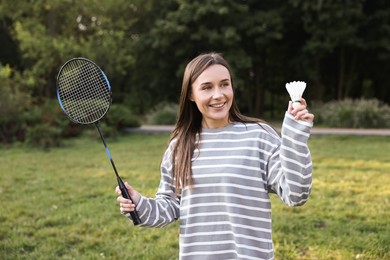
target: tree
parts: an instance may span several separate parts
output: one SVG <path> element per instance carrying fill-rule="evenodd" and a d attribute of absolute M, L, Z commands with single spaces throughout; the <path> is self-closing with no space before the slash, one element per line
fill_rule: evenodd
<path fill-rule="evenodd" d="M 331 1 L 314 1 L 290 0 L 293 6 L 301 10 L 297 17 L 302 17 L 303 27 L 308 37 L 304 45 L 303 60 L 306 64 L 306 70 L 318 90 L 314 97 L 319 100 L 325 97 L 329 99 L 336 98 L 340 100 L 349 97 L 357 97 L 362 95 L 362 86 L 364 82 L 371 81 L 374 73 L 372 69 L 376 70 L 378 62 L 386 66 L 385 60 L 388 61 L 390 44 L 389 40 L 390 32 L 388 28 L 390 11 L 388 4 L 383 1 L 370 1 L 366 0 L 350 1 L 335 0 Z M 388 76 L 387 80 L 381 81 L 383 85 L 389 84 Z M 377 74 L 374 78 L 381 78 Z M 366 66 L 371 63 L 371 67 Z"/>
<path fill-rule="evenodd" d="M 92 59 L 104 69 L 112 85 L 115 103 L 123 103 L 142 115 L 162 101 L 177 102 L 184 68 L 187 62 L 201 52 L 215 51 L 223 53 L 233 68 L 237 100 L 243 112 L 260 117 L 266 112 L 284 111 L 284 103 L 278 101 L 287 99 L 284 83 L 294 80 L 306 80 L 310 86 L 304 95 L 310 99 L 327 101 L 335 98 L 356 97 L 377 97 L 390 103 L 389 76 L 384 71 L 389 69 L 390 49 L 390 9 L 386 0 L 328 1 L 279 0 L 271 1 L 243 0 L 211 0 L 205 1 L 171 0 L 162 1 L 148 0 L 98 0 L 72 1 L 54 0 L 22 1 L 2 0 L 0 4 L 0 63 L 9 65 L 21 74 L 19 84 L 24 84 L 35 98 L 55 96 L 55 78 L 60 66 L 67 60 L 76 56 L 81 56 Z"/>
<path fill-rule="evenodd" d="M 80 2 L 75 4 L 70 1 L 54 0 L 56 1 L 39 1 L 32 3 L 20 3 L 13 5 L 6 5 L 3 14 L 7 20 L 11 21 L 10 29 L 15 40 L 17 41 L 22 61 L 20 67 L 34 96 L 51 97 L 55 96 L 55 78 L 60 66 L 67 60 L 76 56 L 83 56 L 94 60 L 105 68 L 114 83 L 123 84 L 123 76 L 127 73 L 127 69 L 133 61 L 132 57 L 131 48 L 131 39 L 127 34 L 132 23 L 131 19 L 125 20 L 119 18 L 125 14 L 130 16 L 134 11 L 134 7 L 130 1 L 97 1 L 93 0 Z"/>
<path fill-rule="evenodd" d="M 282 18 L 277 1 L 267 5 L 260 5 L 255 1 L 222 1 L 216 0 L 204 2 L 178 0 L 169 2 L 163 6 L 153 6 L 147 11 L 148 17 L 155 19 L 150 29 L 140 34 L 137 53 L 142 54 L 143 60 L 137 59 L 137 67 L 148 72 L 152 77 L 148 76 L 148 88 L 159 97 L 165 97 L 171 100 L 178 97 L 181 76 L 185 65 L 190 59 L 203 52 L 213 51 L 222 52 L 230 62 L 236 75 L 239 94 L 249 113 L 259 115 L 264 111 L 264 103 L 266 86 L 265 82 L 271 81 L 265 72 L 268 64 L 276 64 L 273 59 L 266 59 L 279 51 L 273 47 L 282 37 Z M 140 77 L 140 81 L 146 77 Z M 149 79 L 154 77 L 158 80 Z M 263 7 L 268 9 L 262 10 Z"/>

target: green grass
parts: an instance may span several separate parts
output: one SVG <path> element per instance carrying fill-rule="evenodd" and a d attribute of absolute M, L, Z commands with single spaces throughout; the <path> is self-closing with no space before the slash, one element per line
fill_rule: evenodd
<path fill-rule="evenodd" d="M 307 204 L 299 208 L 287 208 L 276 200 L 273 204 L 274 238 L 277 255 L 281 259 L 390 259 L 390 137 L 380 137 L 312 136 L 310 142 L 314 169 L 312 194 Z"/>
<path fill-rule="evenodd" d="M 0 259 L 57 259 L 176 259 L 178 252 L 178 222 L 163 229 L 136 228 L 120 214 L 114 191 L 117 182 L 101 141 L 85 137 L 67 141 L 65 147 L 48 150 L 42 150 L 15 145 L 11 147 L 0 147 Z M 313 189 L 311 197 L 304 207 L 290 208 L 281 203 L 278 198 L 272 196 L 274 239 L 277 259 L 390 259 L 390 137 L 379 137 L 311 136 L 310 143 L 314 167 Z M 146 196 L 154 196 L 160 179 L 159 166 L 169 135 L 130 135 L 114 139 L 109 139 L 108 144 L 120 175 Z"/>

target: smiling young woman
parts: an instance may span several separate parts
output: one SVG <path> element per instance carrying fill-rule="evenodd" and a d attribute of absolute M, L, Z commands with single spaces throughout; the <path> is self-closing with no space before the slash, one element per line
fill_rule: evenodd
<path fill-rule="evenodd" d="M 232 89 L 230 74 L 227 68 L 218 64 L 209 67 L 193 82 L 191 96 L 190 100 L 194 102 L 202 115 L 202 128 L 220 128 L 229 124 L 229 111 L 231 107 L 233 98 L 233 87 Z"/>
<path fill-rule="evenodd" d="M 234 99 L 234 83 L 230 68 L 221 55 L 214 53 L 207 53 L 194 58 L 187 66 L 184 73 L 179 108 L 178 120 L 161 163 L 161 181 L 155 198 L 146 198 L 126 183 L 126 187 L 134 201 L 126 200 L 121 195 L 117 198 L 122 213 L 132 212 L 136 207 L 141 219 L 141 226 L 162 227 L 180 218 L 180 259 L 273 259 L 274 253 L 272 238 L 271 208 L 270 193 L 275 193 L 288 206 L 302 206 L 307 200 L 311 191 L 312 177 L 312 165 L 310 152 L 307 144 L 314 117 L 307 109 L 305 100 L 301 99 L 301 105 L 294 108 L 289 103 L 282 126 L 281 137 L 271 127 L 261 120 L 244 116 L 239 111 Z M 118 187 L 115 192 L 121 193 Z"/>

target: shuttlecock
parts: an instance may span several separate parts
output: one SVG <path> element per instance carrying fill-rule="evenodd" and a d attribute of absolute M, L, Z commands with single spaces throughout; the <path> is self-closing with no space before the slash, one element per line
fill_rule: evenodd
<path fill-rule="evenodd" d="M 293 103 L 292 105 L 294 109 L 295 108 L 300 105 L 300 100 L 304 91 L 306 87 L 306 83 L 302 81 L 292 81 L 294 82 L 286 83 L 286 88 L 288 92 Z"/>

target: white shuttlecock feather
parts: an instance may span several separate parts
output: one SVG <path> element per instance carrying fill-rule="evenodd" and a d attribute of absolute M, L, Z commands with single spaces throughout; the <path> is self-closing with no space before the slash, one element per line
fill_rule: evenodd
<path fill-rule="evenodd" d="M 300 100 L 304 91 L 306 87 L 306 83 L 302 81 L 292 81 L 294 82 L 286 83 L 286 88 L 288 92 L 293 103 L 292 105 L 293 107 L 294 108 L 300 105 Z"/>

